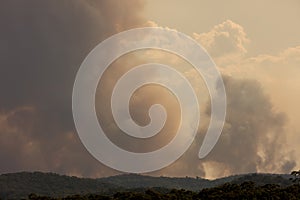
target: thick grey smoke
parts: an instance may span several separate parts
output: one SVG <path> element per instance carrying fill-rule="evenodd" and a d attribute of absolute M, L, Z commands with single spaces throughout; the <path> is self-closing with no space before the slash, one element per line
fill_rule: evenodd
<path fill-rule="evenodd" d="M 170 166 L 152 174 L 158 175 L 181 176 L 211 176 L 212 171 L 215 176 L 223 176 L 233 174 L 252 172 L 277 172 L 288 173 L 295 165 L 293 153 L 286 150 L 285 134 L 286 116 L 282 113 L 274 110 L 269 96 L 265 94 L 259 82 L 254 80 L 240 79 L 236 79 L 232 77 L 224 77 L 224 81 L 227 94 L 227 116 L 223 132 L 219 141 L 209 156 L 203 160 L 199 160 L 197 155 L 205 133 L 207 126 L 202 126 L 198 135 L 195 141 L 189 150 L 176 162 Z M 141 140 L 128 137 L 115 126 L 110 109 L 110 94 L 117 79 L 131 67 L 146 62 L 129 55 L 129 58 L 122 58 L 112 65 L 104 76 L 104 79 L 99 83 L 101 90 L 98 91 L 99 115 L 100 120 L 106 129 L 111 134 L 110 138 L 122 147 L 132 151 L 143 152 L 159 148 L 164 145 L 174 136 L 173 134 L 178 127 L 178 118 L 180 114 L 178 110 L 178 105 L 173 96 L 160 88 L 143 87 L 140 91 L 136 92 L 132 99 L 132 117 L 142 124 L 146 124 L 148 119 L 148 113 L 149 106 L 155 103 L 160 103 L 165 106 L 168 112 L 169 122 L 159 135 L 148 140 Z M 206 123 L 209 116 L 210 107 L 206 105 L 206 116 L 202 116 L 202 122 Z"/>
<path fill-rule="evenodd" d="M 269 172 L 288 172 L 296 165 L 292 161 L 293 155 L 286 151 L 287 144 L 285 141 L 285 131 L 286 117 L 284 114 L 274 110 L 269 97 L 263 91 L 262 87 L 258 82 L 251 80 L 235 80 L 231 78 L 226 78 L 225 84 L 226 84 L 228 100 L 228 109 L 226 123 L 220 141 L 211 155 L 208 160 L 221 163 L 230 173 L 241 173 L 262 171 Z"/>
<path fill-rule="evenodd" d="M 17 0 L 2 0 L 0 8 L 0 152 L 0 173 L 28 170 L 52 171 L 67 174 L 98 177 L 118 173 L 99 163 L 88 153 L 80 142 L 75 131 L 72 117 L 71 104 L 71 95 L 75 75 L 82 61 L 92 48 L 104 39 L 119 31 L 140 26 L 146 22 L 140 15 L 143 5 L 141 1 L 123 1 L 113 0 L 97 1 L 81 0 L 55 0 L 49 1 L 29 0 L 25 1 Z M 284 133 L 285 119 L 284 115 L 273 110 L 271 103 L 257 82 L 248 80 L 238 80 L 228 77 L 225 82 L 227 90 L 228 102 L 228 112 L 225 127 L 222 135 L 213 152 L 204 160 L 198 160 L 197 154 L 205 131 L 201 130 L 197 140 L 183 157 L 171 166 L 152 174 L 160 174 L 176 176 L 205 176 L 207 166 L 214 168 L 219 175 L 258 171 L 288 172 L 295 164 L 285 150 Z M 136 65 L 129 59 L 127 64 L 121 61 L 115 64 L 123 67 L 116 69 L 113 64 L 111 70 L 113 78 L 109 76 L 100 83 L 106 84 L 102 91 L 98 92 L 96 100 L 102 114 L 98 115 L 100 123 L 105 124 L 110 133 L 110 138 L 121 146 L 133 151 L 147 151 L 158 148 L 167 143 L 173 136 L 173 130 L 177 129 L 179 116 L 178 103 L 168 91 L 161 89 L 157 90 L 157 86 L 151 86 L 143 88 L 132 98 L 132 114 L 134 119 L 141 124 L 146 124 L 148 119 L 147 114 L 149 106 L 155 103 L 163 103 L 171 117 L 167 123 L 164 131 L 165 135 L 161 134 L 152 138 L 155 142 L 150 144 L 151 140 L 143 142 L 124 136 L 115 126 L 109 108 L 109 94 L 116 79 L 130 67 Z M 219 166 L 227 172 L 217 172 Z"/>
<path fill-rule="evenodd" d="M 160 148 L 166 145 L 174 137 L 177 130 L 180 119 L 180 108 L 177 100 L 171 92 L 161 86 L 152 84 L 141 87 L 135 92 L 131 98 L 130 105 L 129 105 L 132 117 L 135 122 L 142 126 L 148 124 L 150 120 L 148 112 L 150 107 L 155 104 L 160 104 L 164 106 L 168 114 L 165 126 L 163 128 L 159 133 L 152 137 L 144 139 L 135 138 L 128 135 L 120 130 L 115 123 L 112 114 L 110 102 L 111 102 L 111 94 L 116 83 L 124 73 L 125 73 L 130 69 L 143 63 L 156 62 L 151 56 L 145 57 L 155 50 L 147 50 L 125 55 L 120 58 L 110 66 L 99 81 L 97 93 L 96 92 L 97 112 L 99 121 L 107 135 L 113 142 L 124 149 L 135 152 L 149 152 Z M 157 62 L 162 62 L 162 60 L 158 58 Z M 142 79 L 145 77 L 139 77 Z"/>
<path fill-rule="evenodd" d="M 30 0 L 26 1 L 16 0 L 2 0 L 0 8 L 0 89 L 1 93 L 0 102 L 1 119 L 0 136 L 1 140 L 0 155 L 0 173 L 22 170 L 42 170 L 90 176 L 94 175 L 99 176 L 107 169 L 93 159 L 86 151 L 79 141 L 74 129 L 71 107 L 71 94 L 75 75 L 82 61 L 92 48 L 107 37 L 119 31 L 141 25 L 144 21 L 139 15 L 144 4 L 138 0 L 127 2 L 116 0 L 99 1 L 83 0 L 54 0 L 48 1 Z M 27 152 L 31 147 L 31 152 Z"/>
<path fill-rule="evenodd" d="M 190 149 L 185 153 L 183 157 L 171 166 L 163 170 L 159 173 L 175 172 L 180 175 L 201 176 L 206 175 L 212 177 L 224 176 L 226 175 L 252 172 L 283 173 L 289 173 L 296 165 L 294 158 L 293 152 L 289 152 L 285 140 L 286 132 L 285 134 L 286 117 L 284 114 L 277 111 L 273 108 L 269 97 L 264 92 L 260 84 L 256 80 L 235 79 L 231 77 L 225 77 L 224 79 L 227 95 L 227 113 L 225 125 L 220 138 L 218 142 L 210 154 L 204 160 L 199 160 L 197 156 L 206 128 L 202 128 L 199 135 Z M 209 117 L 210 106 L 207 106 L 207 117 Z"/>

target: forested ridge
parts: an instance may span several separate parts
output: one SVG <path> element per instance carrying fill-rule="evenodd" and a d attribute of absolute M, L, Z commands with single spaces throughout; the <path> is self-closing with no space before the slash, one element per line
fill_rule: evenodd
<path fill-rule="evenodd" d="M 95 179 L 73 177 L 51 173 L 46 173 L 36 172 L 30 173 L 28 172 L 5 174 L 0 175 L 0 199 L 59 199 L 63 200 L 72 199 L 109 199 L 113 200 L 118 199 L 210 199 L 300 199 L 299 171 L 295 171 L 291 175 L 275 174 L 248 174 L 232 176 L 213 180 L 209 180 L 196 177 L 173 178 L 167 177 L 155 177 L 132 174 L 119 175 L 110 177 Z"/>

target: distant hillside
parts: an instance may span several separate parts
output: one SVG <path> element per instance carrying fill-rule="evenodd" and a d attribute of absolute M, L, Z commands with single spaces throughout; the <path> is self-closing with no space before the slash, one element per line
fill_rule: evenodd
<path fill-rule="evenodd" d="M 120 187 L 129 189 L 136 188 L 144 188 L 159 187 L 173 189 L 183 189 L 195 191 L 205 188 L 213 187 L 227 183 L 234 183 L 239 184 L 244 182 L 251 181 L 258 185 L 273 184 L 277 184 L 281 186 L 287 186 L 293 184 L 289 179 L 293 176 L 285 174 L 266 174 L 250 173 L 252 174 L 237 175 L 211 180 L 199 178 L 195 178 L 187 177 L 183 178 L 165 177 L 157 177 L 147 176 L 132 174 L 126 174 L 108 177 L 99 179 L 103 182 L 113 184 Z"/>
<path fill-rule="evenodd" d="M 225 183 L 235 183 L 239 184 L 248 181 L 252 181 L 258 185 L 273 184 L 278 184 L 282 186 L 287 186 L 293 184 L 289 179 L 290 175 L 266 174 L 249 174 L 226 177 L 214 180 L 210 180 L 199 178 L 188 178 L 155 177 L 132 174 L 127 174 L 97 179 L 93 179 L 72 177 L 50 173 L 32 172 L 34 173 L 24 172 L 19 173 L 1 174 L 0 176 L 0 199 L 9 199 L 16 198 L 14 199 L 26 198 L 31 193 L 46 196 L 56 196 L 54 197 L 65 196 L 75 194 L 89 194 L 87 193 L 109 195 L 117 192 L 129 190 L 141 190 L 149 188 L 160 188 L 161 191 L 171 189 L 183 189 L 195 191 L 198 191 L 204 188 L 209 188 L 221 185 Z"/>
<path fill-rule="evenodd" d="M 184 178 L 159 177 L 146 176 L 134 174 L 126 174 L 122 175 L 112 176 L 110 177 L 98 179 L 103 182 L 117 185 L 117 186 L 129 189 L 136 188 L 148 188 L 157 187 L 173 189 L 177 189 L 198 190 L 206 187 L 210 187 L 210 185 L 211 181 L 206 179 L 198 178 L 192 178 L 188 177 Z"/>
<path fill-rule="evenodd" d="M 108 183 L 103 183 L 96 179 L 92 179 L 72 177 L 51 173 L 47 173 L 35 172 L 33 173 L 24 172 L 20 173 L 16 173 L 4 174 L 0 175 L 0 199 L 8 199 L 14 198 L 18 199 L 27 197 L 29 193 L 33 193 L 48 196 L 64 196 L 74 194 L 99 193 L 103 194 L 110 193 L 110 189 L 118 189 L 118 186 Z"/>

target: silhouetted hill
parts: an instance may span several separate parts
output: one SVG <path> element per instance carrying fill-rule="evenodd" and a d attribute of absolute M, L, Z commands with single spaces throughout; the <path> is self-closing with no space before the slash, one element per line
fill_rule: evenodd
<path fill-rule="evenodd" d="M 174 189 L 200 190 L 198 189 L 203 188 L 208 187 L 211 181 L 206 179 L 198 178 L 194 178 L 188 177 L 184 178 L 168 177 L 160 177 L 146 176 L 135 174 L 124 174 L 122 175 L 112 176 L 110 177 L 98 179 L 104 182 L 114 184 L 120 187 L 123 187 L 128 189 L 137 188 L 148 188 L 157 187 L 173 189 Z"/>
<path fill-rule="evenodd" d="M 25 172 L 17 173 L 4 174 L 0 175 L 0 199 L 14 198 L 18 199 L 27 197 L 31 193 L 48 196 L 63 196 L 75 194 L 98 193 L 110 193 L 110 189 L 118 189 L 118 187 L 112 184 L 108 183 L 103 183 L 95 179 L 82 178 L 72 177 L 50 173 L 32 172 L 34 173 Z"/>
<path fill-rule="evenodd" d="M 182 189 L 194 191 L 198 191 L 204 188 L 210 188 L 222 185 L 225 183 L 239 184 L 249 181 L 253 182 L 257 185 L 276 184 L 284 187 L 293 184 L 289 179 L 291 176 L 287 175 L 271 174 L 249 174 L 232 176 L 214 180 L 210 180 L 199 178 L 192 178 L 188 177 L 184 178 L 156 177 L 132 174 L 127 174 L 95 179 L 73 177 L 51 173 L 47 173 L 35 172 L 31 173 L 27 172 L 22 172 L 20 173 L 0 174 L 0 198 L 5 199 L 18 199 L 27 197 L 31 192 L 40 195 L 57 197 L 78 194 L 100 194 L 109 195 L 125 191 L 144 191 L 149 188 L 155 188 L 160 191 L 168 191 L 172 189 Z"/>

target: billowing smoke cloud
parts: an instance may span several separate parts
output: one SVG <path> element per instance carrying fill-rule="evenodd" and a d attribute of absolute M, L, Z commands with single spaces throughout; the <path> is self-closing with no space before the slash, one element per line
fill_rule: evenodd
<path fill-rule="evenodd" d="M 298 46 L 285 49 L 275 55 L 268 54 L 251 57 L 247 54 L 247 45 L 250 41 L 248 38 L 244 28 L 240 25 L 229 20 L 215 26 L 209 33 L 194 34 L 195 39 L 205 46 L 214 59 L 222 73 L 242 79 L 252 79 L 257 81 L 257 91 L 267 94 L 266 99 L 273 112 L 269 114 L 274 118 L 273 121 L 276 121 L 276 116 L 284 119 L 272 123 L 265 123 L 262 127 L 267 129 L 271 127 L 275 128 L 280 123 L 282 128 L 277 127 L 278 132 L 274 130 L 272 134 L 267 130 L 263 131 L 262 135 L 266 138 L 256 144 L 260 147 L 258 148 L 268 147 L 268 140 L 272 141 L 278 145 L 272 144 L 278 149 L 281 144 L 283 154 L 278 153 L 267 156 L 266 150 L 260 150 L 257 159 L 261 159 L 261 164 L 255 166 L 256 170 L 261 171 L 281 171 L 288 172 L 291 168 L 296 167 L 296 160 L 292 161 L 294 152 L 298 156 L 297 151 L 293 152 L 298 146 L 297 142 L 299 138 L 298 129 L 298 121 L 299 117 L 297 111 L 298 103 L 299 82 L 295 75 L 299 73 L 299 48 Z M 266 161 L 267 158 L 278 159 L 279 161 L 270 162 Z M 233 109 L 228 110 L 228 114 L 233 110 L 242 109 L 232 105 Z M 232 95 L 229 89 L 227 92 L 228 98 Z M 257 116 L 263 116 L 267 119 L 271 119 L 261 113 Z M 226 169 L 224 165 L 220 165 L 220 169 Z M 242 117 L 237 112 L 234 116 Z M 241 102 L 247 103 L 247 98 Z M 229 124 L 231 128 L 235 121 Z M 220 36 L 227 35 L 221 40 Z M 226 131 L 228 124 L 226 124 L 224 131 Z M 261 104 L 256 105 L 254 100 L 255 106 L 260 106 Z M 216 166 L 216 163 L 209 165 Z M 270 163 L 275 165 L 271 167 Z M 240 122 L 236 121 L 237 125 Z M 249 96 L 249 99 L 253 98 Z"/>
<path fill-rule="evenodd" d="M 275 111 L 271 103 L 269 96 L 264 93 L 260 84 L 256 80 L 238 79 L 230 77 L 224 77 L 227 94 L 227 115 L 225 125 L 219 140 L 212 152 L 203 160 L 199 160 L 197 157 L 205 132 L 205 128 L 200 129 L 200 133 L 191 147 L 179 160 L 169 167 L 157 173 L 179 175 L 218 177 L 232 174 L 249 173 L 247 172 L 288 173 L 295 167 L 294 154 L 287 147 L 285 128 L 287 117 L 282 113 Z M 209 117 L 209 105 L 207 108 L 207 117 Z"/>
<path fill-rule="evenodd" d="M 75 75 L 82 61 L 90 50 L 101 41 L 116 32 L 145 24 L 145 20 L 139 15 L 144 4 L 139 1 L 126 2 L 114 0 L 110 1 L 58 0 L 43 2 L 36 0 L 21 1 L 15 0 L 4 0 L 0 9 L 0 66 L 0 89 L 1 93 L 0 104 L 0 173 L 24 170 L 33 170 L 52 171 L 67 174 L 98 177 L 118 173 L 104 166 L 97 161 L 88 153 L 80 142 L 75 131 L 72 117 L 71 104 L 71 94 Z M 171 166 L 152 174 L 160 174 L 178 176 L 205 176 L 211 167 L 219 175 L 255 171 L 267 171 L 285 172 L 290 170 L 294 165 L 284 148 L 284 133 L 285 119 L 284 115 L 274 111 L 268 97 L 256 81 L 238 80 L 229 77 L 225 80 L 228 99 L 228 115 L 223 133 L 215 149 L 205 160 L 198 160 L 197 154 L 205 131 L 201 129 L 196 141 L 185 155 Z M 115 83 L 116 78 L 140 61 L 135 57 L 135 62 L 129 59 L 116 63 L 117 66 L 124 66 L 119 70 L 111 66 L 112 78 L 108 76 L 102 80 L 106 85 L 102 91 L 98 91 L 97 105 L 103 114 L 98 116 L 100 122 L 105 124 L 110 133 L 110 138 L 122 147 L 127 147 L 134 151 L 146 151 L 159 148 L 173 137 L 173 131 L 177 128 L 179 111 L 177 102 L 168 91 L 149 86 L 141 89 L 132 99 L 131 105 L 133 118 L 140 124 L 146 124 L 149 120 L 147 114 L 149 106 L 155 103 L 162 103 L 171 115 L 170 121 L 166 125 L 164 132 L 170 135 L 157 135 L 155 146 L 125 137 L 114 124 L 109 110 L 109 92 Z M 213 31 L 207 34 L 207 44 L 216 57 L 226 52 L 234 54 L 238 52 L 246 53 L 244 46 L 247 41 L 242 28 L 228 20 L 221 25 L 215 27 Z M 222 44 L 223 38 L 225 51 L 218 52 L 217 44 Z M 226 172 L 218 171 L 218 166 Z M 206 35 L 196 36 L 202 39 Z M 216 34 L 219 30 L 223 34 Z"/>
<path fill-rule="evenodd" d="M 110 1 L 62 0 L 47 1 L 43 2 L 36 0 L 23 1 L 15 0 L 5 0 L 1 2 L 0 15 L 0 25 L 1 29 L 0 36 L 0 58 L 1 124 L 0 133 L 1 137 L 0 164 L 0 172 L 6 172 L 20 170 L 49 170 L 62 173 L 69 173 L 87 176 L 96 175 L 100 176 L 106 168 L 93 159 L 86 151 L 79 141 L 74 129 L 71 107 L 71 93 L 76 72 L 84 58 L 92 48 L 108 36 L 125 29 L 140 26 L 144 21 L 139 15 L 144 3 L 137 1 L 124 2 L 117 0 Z"/>
<path fill-rule="evenodd" d="M 259 82 L 251 80 L 237 80 L 230 78 L 226 78 L 225 81 L 228 100 L 227 118 L 220 141 L 212 153 L 207 160 L 221 163 L 224 170 L 228 170 L 230 174 L 233 173 L 241 173 L 262 171 L 269 172 L 289 172 L 295 165 L 292 152 L 288 152 L 287 147 L 285 130 L 286 118 L 284 114 L 274 110 L 269 97 L 263 91 Z"/>

